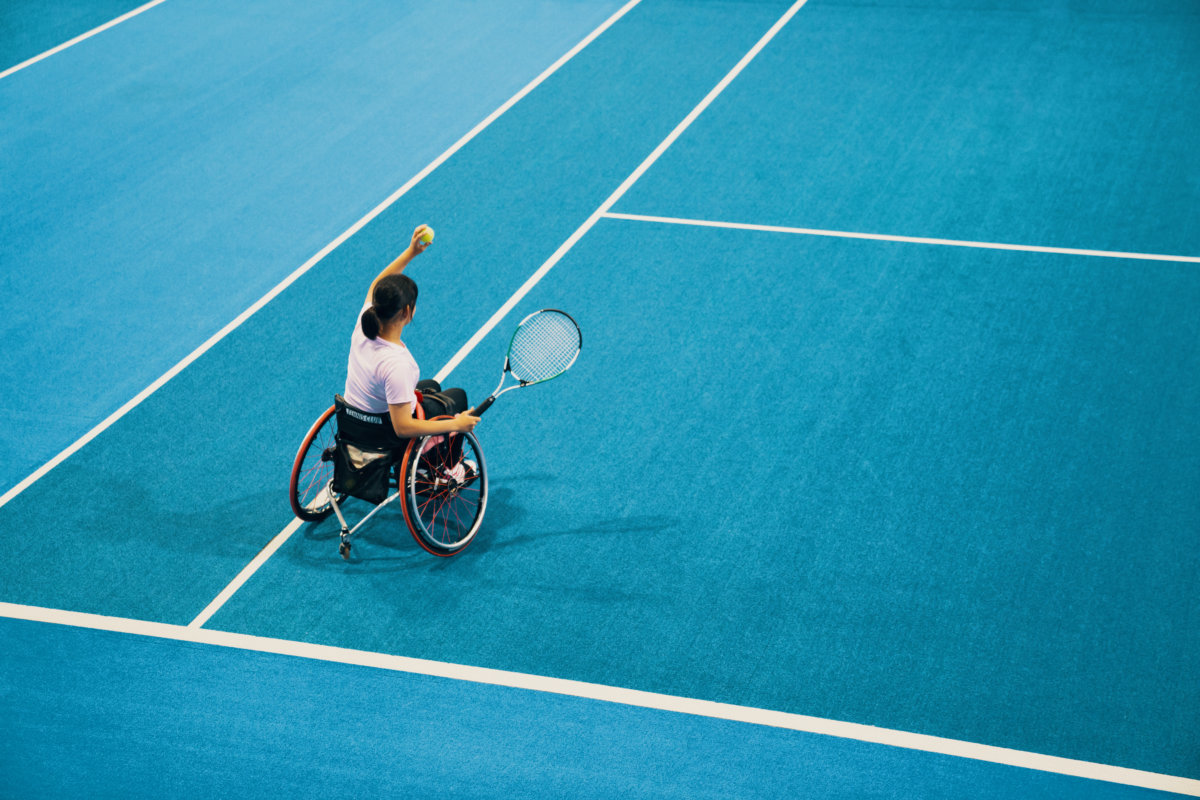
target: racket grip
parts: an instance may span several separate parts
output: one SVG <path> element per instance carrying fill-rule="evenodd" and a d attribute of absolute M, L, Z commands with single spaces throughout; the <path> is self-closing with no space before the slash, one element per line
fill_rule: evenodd
<path fill-rule="evenodd" d="M 470 415 L 478 417 L 481 416 L 494 402 L 496 398 L 495 396 L 491 396 L 470 411 Z"/>

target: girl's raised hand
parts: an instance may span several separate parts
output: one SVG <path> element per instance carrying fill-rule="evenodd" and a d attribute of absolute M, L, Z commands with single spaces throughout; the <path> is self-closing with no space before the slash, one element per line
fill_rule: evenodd
<path fill-rule="evenodd" d="M 430 229 L 429 225 L 423 224 L 417 227 L 413 232 L 410 247 L 414 254 L 419 254 L 429 246 L 430 242 L 420 242 L 421 234 Z"/>

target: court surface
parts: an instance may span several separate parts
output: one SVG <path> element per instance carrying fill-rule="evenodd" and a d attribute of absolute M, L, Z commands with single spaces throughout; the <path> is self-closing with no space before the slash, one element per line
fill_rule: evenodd
<path fill-rule="evenodd" d="M 0 568 L 2 796 L 240 792 L 250 796 L 403 793 L 419 796 L 1127 797 L 1200 792 L 1200 420 L 1200 104 L 1200 11 L 1187 2 L 892 3 L 663 0 L 414 5 L 371 2 L 238 4 L 167 0 L 0 79 L 0 273 L 4 358 L 0 529 L 10 548 Z M 422 292 L 406 341 L 424 370 L 480 399 L 495 383 L 512 326 L 538 307 L 566 308 L 582 325 L 585 349 L 567 377 L 501 398 L 476 430 L 487 454 L 492 493 L 481 538 L 454 560 L 430 558 L 389 510 L 339 559 L 336 523 L 294 524 L 284 490 L 302 434 L 343 385 L 347 341 L 366 287 L 424 221 L 438 229 L 435 244 L 408 268 Z M 6 69 L 105 22 L 69 3 L 16 10 L 4 27 Z"/>

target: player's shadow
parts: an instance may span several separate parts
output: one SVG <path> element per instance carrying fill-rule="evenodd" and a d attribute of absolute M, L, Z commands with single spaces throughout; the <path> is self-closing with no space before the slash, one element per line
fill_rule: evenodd
<path fill-rule="evenodd" d="M 276 526 L 280 505 L 277 491 L 237 487 L 216 497 L 195 493 L 185 497 L 167 496 L 147 481 L 121 476 L 67 462 L 57 472 L 61 485 L 79 487 L 69 502 L 48 504 L 47 509 L 57 527 L 98 537 L 105 548 L 129 549 L 131 560 L 148 545 L 163 551 L 207 557 L 230 554 L 241 557 L 240 546 L 244 542 L 248 559 L 261 547 L 262 532 Z"/>
<path fill-rule="evenodd" d="M 502 487 L 493 483 L 489 488 L 488 503 L 484 522 L 476 540 L 459 557 L 441 558 L 430 555 L 415 542 L 404 519 L 400 500 L 396 500 L 375 515 L 367 525 L 353 535 L 350 559 L 343 560 L 338 554 L 340 526 L 335 514 L 319 522 L 306 524 L 300 530 L 304 541 L 300 551 L 293 554 L 294 560 L 325 570 L 343 571 L 352 566 L 356 571 L 385 572 L 444 567 L 466 555 L 486 540 L 497 521 L 503 522 L 515 519 L 510 498 L 515 492 L 506 484 L 554 480 L 547 474 L 528 474 L 504 478 Z M 371 505 L 351 498 L 341 506 L 351 529 L 371 510 Z"/>
<path fill-rule="evenodd" d="M 490 554 L 508 549 L 535 546 L 557 538 L 657 534 L 676 527 L 678 519 L 660 515 L 641 515 L 633 517 L 603 517 L 587 524 L 565 529 L 544 528 L 536 532 L 526 532 L 529 513 L 518 501 L 520 493 L 512 484 L 553 481 L 555 476 L 544 474 L 526 474 L 506 477 L 490 485 L 485 519 L 475 541 L 459 555 L 449 558 L 437 558 L 420 548 L 409 533 L 398 500 L 378 513 L 354 538 L 350 559 L 344 560 L 338 555 L 339 525 L 334 516 L 301 527 L 303 546 L 292 556 L 295 560 L 325 570 L 379 573 L 415 570 L 436 571 L 459 569 Z M 353 500 L 343 508 L 351 527 L 371 509 L 365 504 Z"/>
<path fill-rule="evenodd" d="M 494 518 L 491 498 L 488 509 L 489 516 L 478 536 L 482 537 L 463 553 L 462 557 L 478 558 L 492 552 L 532 546 L 563 537 L 590 537 L 625 534 L 657 534 L 676 527 L 678 519 L 660 515 L 641 515 L 629 517 L 603 517 L 587 524 L 565 529 L 545 528 L 536 532 L 530 532 L 524 523 L 529 515 L 525 508 L 516 502 L 517 493 L 509 488 L 495 492 L 496 509 Z"/>

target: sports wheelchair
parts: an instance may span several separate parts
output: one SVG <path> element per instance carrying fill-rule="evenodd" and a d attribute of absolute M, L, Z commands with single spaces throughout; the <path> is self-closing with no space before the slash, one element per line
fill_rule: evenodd
<path fill-rule="evenodd" d="M 339 394 L 331 407 L 318 418 L 301 443 L 292 470 L 289 489 L 291 505 L 296 516 L 305 521 L 319 521 L 334 512 L 341 525 L 339 552 L 344 559 L 350 558 L 352 536 L 380 510 L 400 499 L 405 524 L 419 546 L 435 556 L 448 557 L 460 553 L 476 538 L 485 513 L 488 488 L 486 466 L 480 445 L 473 433 L 452 433 L 401 439 L 395 435 L 389 417 L 350 407 Z M 374 508 L 352 528 L 346 522 L 342 505 L 349 496 L 374 504 Z M 425 420 L 424 397 L 417 391 L 416 417 Z"/>

